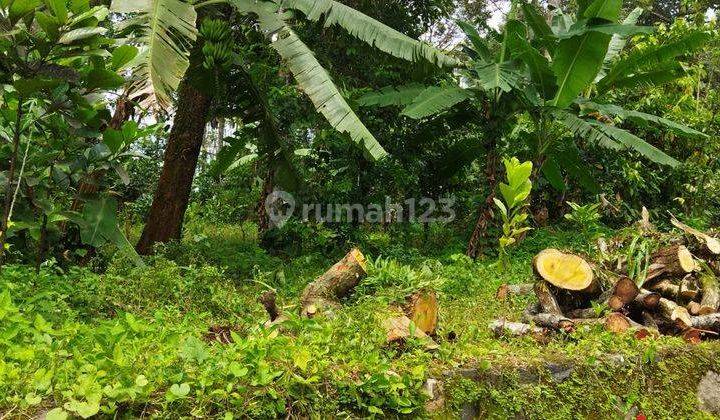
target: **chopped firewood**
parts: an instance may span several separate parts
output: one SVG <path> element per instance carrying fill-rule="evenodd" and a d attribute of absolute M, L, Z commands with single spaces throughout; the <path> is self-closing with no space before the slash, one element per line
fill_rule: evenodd
<path fill-rule="evenodd" d="M 520 295 L 525 295 L 529 294 L 533 292 L 534 284 L 502 284 L 498 289 L 496 295 L 497 300 L 506 300 L 509 296 Z"/>
<path fill-rule="evenodd" d="M 528 322 L 541 327 L 570 333 L 575 330 L 575 325 L 573 321 L 563 316 L 550 313 L 541 313 L 522 317 L 524 322 Z"/>
<path fill-rule="evenodd" d="M 680 292 L 680 287 L 672 283 L 668 280 L 662 280 L 648 287 L 651 290 L 658 293 L 663 297 L 672 300 L 678 299 Z"/>
<path fill-rule="evenodd" d="M 434 335 L 436 331 L 438 320 L 438 313 L 439 307 L 436 292 L 428 290 L 424 290 L 415 293 L 408 297 L 404 309 L 405 314 L 412 320 L 416 327 L 428 335 Z"/>
<path fill-rule="evenodd" d="M 619 296 L 613 295 L 608 301 L 608 305 L 611 310 L 616 312 L 622 310 L 625 305 L 624 301 Z"/>
<path fill-rule="evenodd" d="M 691 318 L 691 327 L 699 329 L 720 332 L 720 313 L 714 313 L 714 314 L 695 316 Z"/>
<path fill-rule="evenodd" d="M 339 300 L 349 294 L 354 288 L 367 274 L 365 256 L 357 249 L 353 249 L 342 259 L 314 281 L 306 286 L 303 292 L 301 300 L 302 307 L 301 314 L 307 316 L 313 316 L 323 308 L 339 306 Z"/>
<path fill-rule="evenodd" d="M 564 253 L 555 249 L 548 248 L 542 251 L 533 258 L 533 267 L 537 276 L 560 289 L 583 292 L 592 293 L 597 290 L 597 283 L 591 267 L 583 258 L 573 254 Z"/>
<path fill-rule="evenodd" d="M 260 295 L 259 301 L 263 306 L 268 314 L 271 322 L 276 320 L 279 316 L 279 312 L 276 303 L 276 294 L 274 290 L 269 290 Z"/>
<path fill-rule="evenodd" d="M 700 291 L 693 275 L 688 273 L 681 281 L 679 285 L 679 297 L 685 300 L 693 300 L 699 295 Z"/>
<path fill-rule="evenodd" d="M 660 294 L 645 289 L 641 289 L 637 296 L 634 298 L 633 302 L 638 306 L 644 309 L 649 310 L 653 310 L 657 307 L 661 297 Z"/>
<path fill-rule="evenodd" d="M 688 343 L 693 344 L 699 344 L 702 340 L 702 331 L 698 329 L 694 328 L 688 328 L 682 332 L 682 336 L 684 340 Z"/>
<path fill-rule="evenodd" d="M 700 315 L 700 311 L 702 307 L 700 303 L 699 302 L 691 301 L 686 306 L 686 307 L 691 315 L 694 316 Z"/>
<path fill-rule="evenodd" d="M 680 306 L 673 301 L 665 298 L 661 298 L 658 307 L 660 315 L 666 320 L 668 320 L 674 323 L 679 327 L 684 329 L 692 324 L 690 315 L 686 308 Z"/>
<path fill-rule="evenodd" d="M 697 267 L 695 261 L 689 250 L 683 245 L 676 244 L 661 249 L 655 252 L 651 257 L 651 262 L 647 271 L 646 281 L 652 280 L 661 276 L 679 277 L 691 272 Z"/>
<path fill-rule="evenodd" d="M 696 247 L 698 253 L 703 256 L 710 255 L 720 255 L 720 240 L 701 231 L 690 227 L 681 222 L 671 214 L 671 223 L 678 228 L 684 231 L 688 236 L 692 238 Z"/>
<path fill-rule="evenodd" d="M 567 311 L 567 317 L 575 319 L 589 319 L 596 318 L 600 316 L 597 309 L 592 307 L 590 308 L 580 308 L 574 309 Z"/>
<path fill-rule="evenodd" d="M 419 339 L 427 338 L 427 336 L 421 329 L 416 327 L 408 317 L 404 316 L 400 316 L 387 319 L 383 322 L 383 326 L 385 329 L 387 334 L 386 339 L 388 343 L 403 341 L 412 336 Z"/>
<path fill-rule="evenodd" d="M 700 303 L 699 315 L 708 315 L 717 312 L 720 305 L 720 288 L 717 279 L 713 273 L 709 271 L 705 271 L 700 277 L 700 282 L 702 286 L 702 293 L 703 291 L 702 299 Z"/>
<path fill-rule="evenodd" d="M 550 313 L 562 316 L 563 314 L 561 309 L 547 282 L 542 280 L 540 280 L 535 283 L 534 288 L 535 293 L 537 297 L 543 312 L 546 313 Z"/>
<path fill-rule="evenodd" d="M 542 328 L 523 323 L 514 322 L 510 322 L 503 319 L 492 321 L 488 326 L 496 337 L 508 336 L 513 337 L 518 337 L 528 335 L 540 340 L 546 335 L 546 331 Z"/>
<path fill-rule="evenodd" d="M 620 313 L 615 312 L 607 315 L 604 322 L 604 328 L 608 331 L 615 333 L 621 333 L 627 331 L 631 327 L 631 323 L 629 319 L 624 315 Z"/>
<path fill-rule="evenodd" d="M 641 314 L 642 322 L 646 327 L 651 329 L 658 330 L 658 326 L 653 315 L 647 311 L 643 311 Z"/>
<path fill-rule="evenodd" d="M 610 300 L 610 304 L 611 308 L 613 307 L 612 302 L 613 298 L 617 298 L 622 306 L 626 305 L 633 301 L 638 295 L 640 291 L 639 287 L 632 280 L 627 277 L 621 277 L 615 284 L 613 296 Z M 620 308 L 612 308 L 616 310 Z"/>

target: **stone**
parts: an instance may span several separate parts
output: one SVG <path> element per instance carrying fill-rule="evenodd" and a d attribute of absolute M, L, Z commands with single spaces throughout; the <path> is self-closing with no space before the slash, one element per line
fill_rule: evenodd
<path fill-rule="evenodd" d="M 699 383 L 697 392 L 700 409 L 713 414 L 720 414 L 720 374 L 709 370 Z"/>
<path fill-rule="evenodd" d="M 426 409 L 428 412 L 432 412 L 440 410 L 444 407 L 444 398 L 443 387 L 442 382 L 436 379 L 432 378 L 428 378 L 423 386 L 423 390 L 428 397 L 428 401 L 426 403 Z"/>
<path fill-rule="evenodd" d="M 566 365 L 554 363 L 547 363 L 546 365 L 553 379 L 557 383 L 561 383 L 571 376 L 574 368 L 572 365 Z"/>

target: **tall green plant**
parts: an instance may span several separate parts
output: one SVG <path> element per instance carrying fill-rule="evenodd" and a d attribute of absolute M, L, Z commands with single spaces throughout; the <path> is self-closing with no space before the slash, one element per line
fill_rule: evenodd
<path fill-rule="evenodd" d="M 382 159 L 386 154 L 385 150 L 360 120 L 345 100 L 327 72 L 315 58 L 312 52 L 293 31 L 289 22 L 291 15 L 288 10 L 296 10 L 303 13 L 309 21 L 323 21 L 326 26 L 338 25 L 355 37 L 389 54 L 410 61 L 426 60 L 439 66 L 453 66 L 458 64 L 455 60 L 427 44 L 413 39 L 351 8 L 333 0 L 227 0 L 240 14 L 255 16 L 260 29 L 280 56 L 286 61 L 298 84 L 311 100 L 317 109 L 335 129 L 348 135 L 373 160 Z M 128 17 L 122 25 L 136 30 L 130 32 L 143 47 L 142 59 L 138 60 L 134 69 L 135 80 L 131 86 L 135 96 L 143 97 L 145 103 L 168 107 L 171 93 L 177 86 L 188 66 L 189 46 L 196 38 L 196 14 L 193 6 L 180 0 L 113 0 L 111 9 Z"/>
<path fill-rule="evenodd" d="M 502 235 L 499 239 L 499 263 L 504 266 L 509 265 L 509 257 L 508 248 L 516 243 L 521 236 L 532 228 L 526 226 L 528 215 L 526 205 L 532 189 L 532 183 L 530 179 L 533 165 L 531 161 L 521 162 L 516 158 L 503 159 L 507 183 L 499 183 L 499 189 L 503 201 L 494 197 L 494 203 L 498 207 L 502 221 Z"/>

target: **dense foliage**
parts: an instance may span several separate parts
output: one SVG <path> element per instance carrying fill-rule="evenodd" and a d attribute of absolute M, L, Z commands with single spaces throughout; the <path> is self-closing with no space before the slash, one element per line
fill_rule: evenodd
<path fill-rule="evenodd" d="M 661 229 L 671 229 L 668 212 L 700 230 L 720 227 L 720 35 L 714 1 L 612 0 L 478 2 L 466 0 L 242 0 L 212 1 L 158 0 L 91 2 L 87 0 L 0 0 L 0 419 L 44 415 L 49 419 L 126 416 L 255 418 L 427 415 L 425 381 L 471 361 L 489 374 L 517 363 L 534 365 L 547 354 L 575 361 L 578 373 L 591 368 L 605 351 L 641 357 L 640 369 L 606 366 L 596 375 L 631 377 L 625 389 L 597 387 L 582 395 L 588 377 L 576 376 L 577 388 L 549 381 L 520 393 L 515 379 L 506 377 L 489 387 L 464 382 L 448 384 L 446 410 L 456 415 L 467 401 L 483 401 L 486 416 L 568 417 L 625 415 L 633 404 L 660 418 L 693 414 L 695 401 L 645 390 L 645 380 L 694 393 L 672 373 L 682 368 L 683 342 L 674 338 L 643 341 L 590 328 L 539 348 L 531 339 L 497 340 L 485 329 L 490 318 L 513 317 L 529 302 L 524 296 L 501 303 L 493 296 L 500 283 L 528 283 L 532 255 L 550 245 L 589 255 L 604 252 L 595 245 L 616 234 L 637 238 L 636 222 L 648 218 Z M 333 317 L 307 319 L 296 314 L 303 288 L 355 246 L 368 256 L 368 274 Z M 442 308 L 436 349 L 428 351 L 420 340 L 410 339 L 400 347 L 387 345 L 382 322 L 412 291 L 437 290 Z M 377 218 L 327 220 L 302 214 L 303 205 L 381 208 Z M 269 328 L 258 295 L 274 290 L 289 320 Z M 693 349 L 698 371 L 718 367 L 716 342 Z M 276 224 L 269 209 L 292 207 L 293 216 Z M 635 239 L 630 256 L 646 255 L 653 243 Z M 292 194 L 292 203 L 275 198 L 278 190 Z"/>

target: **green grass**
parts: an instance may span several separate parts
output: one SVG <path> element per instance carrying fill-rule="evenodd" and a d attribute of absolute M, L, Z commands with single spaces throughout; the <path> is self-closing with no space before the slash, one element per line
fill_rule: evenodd
<path fill-rule="evenodd" d="M 617 418 L 635 404 L 650 418 L 697 417 L 694 389 L 701 375 L 710 368 L 720 369 L 717 342 L 690 346 L 673 337 L 639 341 L 629 335 L 613 335 L 600 330 L 582 331 L 540 345 L 529 338 L 495 339 L 486 326 L 494 318 L 518 319 L 529 298 L 521 297 L 502 302 L 494 298 L 499 284 L 531 282 L 530 258 L 539 250 L 549 246 L 585 251 L 589 241 L 573 232 L 537 230 L 514 251 L 509 269 L 499 270 L 489 261 L 472 262 L 461 254 L 461 245 L 438 232 L 401 237 L 381 232 L 361 234 L 356 242 L 372 259 L 369 275 L 333 317 L 307 320 L 294 316 L 302 288 L 341 256 L 343 249 L 324 253 L 308 251 L 299 256 L 270 256 L 255 245 L 254 232 L 229 225 L 202 230 L 191 228 L 182 244 L 169 245 L 143 269 L 133 269 L 119 257 L 111 261 L 103 275 L 76 268 L 65 271 L 55 266 L 46 266 L 38 276 L 27 266 L 4 267 L 0 282 L 0 411 L 19 417 L 44 413 L 133 417 L 143 415 L 173 418 L 178 416 L 271 418 L 288 415 L 343 416 L 428 416 L 422 385 L 429 376 L 445 381 L 445 415 L 455 415 L 470 403 L 484 417 L 574 418 L 578 417 Z M 441 309 L 437 351 L 429 352 L 418 342 L 388 347 L 380 323 L 390 313 L 389 306 L 420 287 L 433 287 L 439 294 Z M 282 308 L 292 318 L 278 328 L 264 328 L 266 316 L 256 299 L 268 286 L 277 289 Z M 556 382 L 547 371 L 547 362 L 575 366 L 567 380 Z M 206 340 L 210 327 L 232 329 L 233 343 L 225 344 Z M 619 365 L 607 362 L 606 354 L 622 355 L 634 363 Z M 462 368 L 472 368 L 477 378 L 469 380 L 456 373 Z M 409 248 L 412 241 L 426 247 Z"/>

